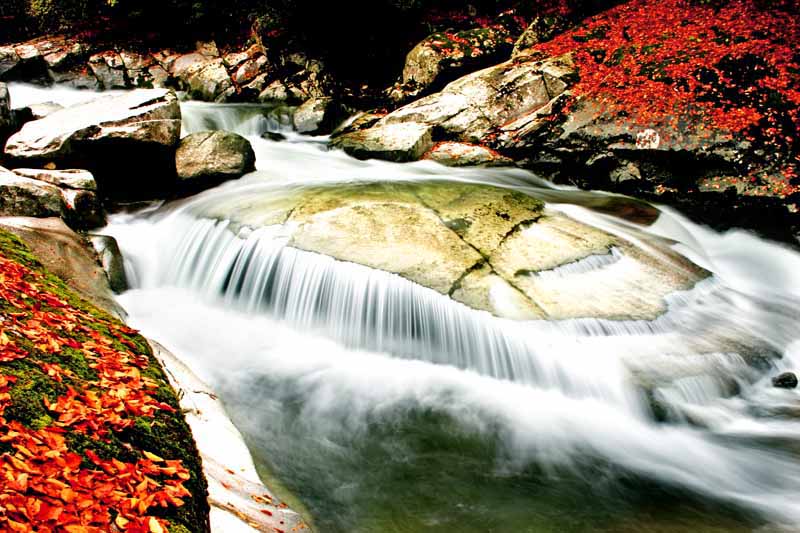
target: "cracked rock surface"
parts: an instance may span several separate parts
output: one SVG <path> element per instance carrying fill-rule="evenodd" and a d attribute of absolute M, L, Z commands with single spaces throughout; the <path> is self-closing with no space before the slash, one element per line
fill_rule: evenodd
<path fill-rule="evenodd" d="M 304 189 L 278 199 L 273 193 L 265 202 L 255 200 L 237 213 L 236 224 L 252 227 L 283 224 L 290 246 L 393 273 L 450 297 L 470 307 L 510 319 L 563 319 L 588 317 L 612 319 L 654 319 L 666 310 L 664 299 L 669 293 L 690 288 L 708 274 L 670 250 L 667 242 L 648 242 L 648 253 L 618 237 L 546 209 L 542 201 L 514 190 L 480 184 L 445 182 L 398 182 L 374 184 L 354 184 Z"/>

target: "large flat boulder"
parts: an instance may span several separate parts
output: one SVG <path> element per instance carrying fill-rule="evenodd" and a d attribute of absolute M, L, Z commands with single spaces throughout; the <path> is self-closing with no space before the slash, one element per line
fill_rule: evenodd
<path fill-rule="evenodd" d="M 670 242 L 643 236 L 636 244 L 546 208 L 543 202 L 522 192 L 494 186 L 449 182 L 347 184 L 281 193 L 271 189 L 260 196 L 255 190 L 240 198 L 230 197 L 209 209 L 205 216 L 231 218 L 233 227 L 255 228 L 284 224 L 289 246 L 393 273 L 445 295 L 467 306 L 505 318 L 562 320 L 577 318 L 630 319 L 653 320 L 667 311 L 666 297 L 674 292 L 688 289 L 708 274 L 670 249 Z"/>
<path fill-rule="evenodd" d="M 69 156 L 80 145 L 94 142 L 111 141 L 128 141 L 166 146 L 176 146 L 180 135 L 180 107 L 173 91 L 162 89 L 131 91 L 121 95 L 103 97 L 55 112 L 42 119 L 30 122 L 8 140 L 5 149 L 6 155 L 19 159 L 42 159 L 53 160 Z"/>

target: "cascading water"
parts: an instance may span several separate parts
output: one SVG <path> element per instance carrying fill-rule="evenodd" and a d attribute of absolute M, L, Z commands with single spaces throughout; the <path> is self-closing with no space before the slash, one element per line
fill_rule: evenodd
<path fill-rule="evenodd" d="M 518 169 L 449 169 L 425 162 L 405 165 L 359 161 L 325 149 L 324 139 L 305 138 L 287 131 L 284 110 L 189 103 L 183 106 L 185 132 L 224 127 L 248 136 L 256 149 L 258 172 L 186 200 L 112 218 L 107 231 L 119 239 L 135 289 L 120 297 L 132 324 L 180 354 L 217 388 L 262 466 L 306 503 L 320 531 L 749 531 L 770 523 L 792 526 L 800 521 L 800 425 L 797 420 L 798 392 L 771 388 L 770 377 L 800 364 L 800 254 L 741 232 L 716 234 L 665 208 L 649 226 L 594 209 L 609 196 L 555 188 Z M 314 187 L 377 182 L 433 182 L 482 182 L 538 196 L 553 210 L 624 239 L 641 251 L 668 260 L 652 243 L 656 237 L 712 274 L 692 287 L 666 297 L 667 312 L 655 320 L 506 320 L 468 307 L 399 276 L 292 247 L 284 200 Z M 625 250 L 614 248 L 530 276 L 563 283 L 594 272 L 630 272 Z M 11 87 L 12 98 L 38 98 L 23 87 Z M 259 137 L 268 129 L 286 137 L 281 143 Z"/>

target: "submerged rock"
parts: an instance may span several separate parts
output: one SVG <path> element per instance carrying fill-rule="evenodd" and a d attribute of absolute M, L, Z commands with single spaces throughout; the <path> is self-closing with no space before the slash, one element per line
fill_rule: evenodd
<path fill-rule="evenodd" d="M 255 170 L 255 154 L 249 140 L 235 133 L 224 131 L 206 131 L 191 134 L 181 140 L 176 153 L 176 167 L 180 187 L 195 190 L 202 187 L 222 181 L 239 177 Z"/>
<path fill-rule="evenodd" d="M 647 254 L 625 240 L 547 209 L 540 200 L 514 190 L 476 184 L 431 182 L 357 185 L 342 185 L 281 194 L 271 191 L 268 198 L 249 196 L 244 204 L 225 204 L 226 215 L 212 211 L 208 216 L 233 218 L 235 225 L 254 227 L 284 223 L 289 236 L 289 246 L 394 273 L 476 309 L 513 319 L 565 319 L 587 317 L 614 319 L 654 319 L 666 310 L 665 297 L 675 291 L 688 289 L 708 274 L 671 250 L 668 243 L 650 238 Z"/>
<path fill-rule="evenodd" d="M 772 378 L 772 383 L 774 387 L 779 388 L 789 389 L 793 389 L 797 388 L 798 384 L 798 378 L 796 374 L 792 372 L 786 372 Z"/>

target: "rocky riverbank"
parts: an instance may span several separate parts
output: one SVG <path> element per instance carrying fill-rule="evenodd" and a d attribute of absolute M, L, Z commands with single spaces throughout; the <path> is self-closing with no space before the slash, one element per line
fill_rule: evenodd
<path fill-rule="evenodd" d="M 359 118 L 334 134 L 332 145 L 359 157 L 407 161 L 425 158 L 452 165 L 517 165 L 554 181 L 589 189 L 610 190 L 676 206 L 693 217 L 718 228 L 741 226 L 795 244 L 798 232 L 798 120 L 800 59 L 790 45 L 799 39 L 797 6 L 780 2 L 768 8 L 753 0 L 713 2 L 629 0 L 586 19 L 588 11 L 549 5 L 534 16 L 518 7 L 489 17 L 441 16 L 429 26 L 437 30 L 409 50 L 404 65 L 396 66 L 397 83 L 389 86 L 361 85 L 315 55 L 255 30 L 244 45 L 222 45 L 204 40 L 180 51 L 70 36 L 49 36 L 0 48 L 0 80 L 21 80 L 91 89 L 171 88 L 195 99 L 218 102 L 260 102 L 298 106 L 294 122 L 299 132 L 328 133 L 349 114 Z M 7 134 L 27 120 L 52 112 L 53 106 L 0 113 Z M 166 128 L 162 145 L 175 145 L 178 130 Z M 139 183 L 147 171 L 133 167 L 128 182 Z M 98 166 L 100 158 L 94 155 L 71 166 Z M 154 149 L 147 159 L 169 162 L 170 156 Z M 14 142 L 9 144 L 5 157 L 21 155 Z M 29 151 L 22 157 L 43 156 Z"/>

